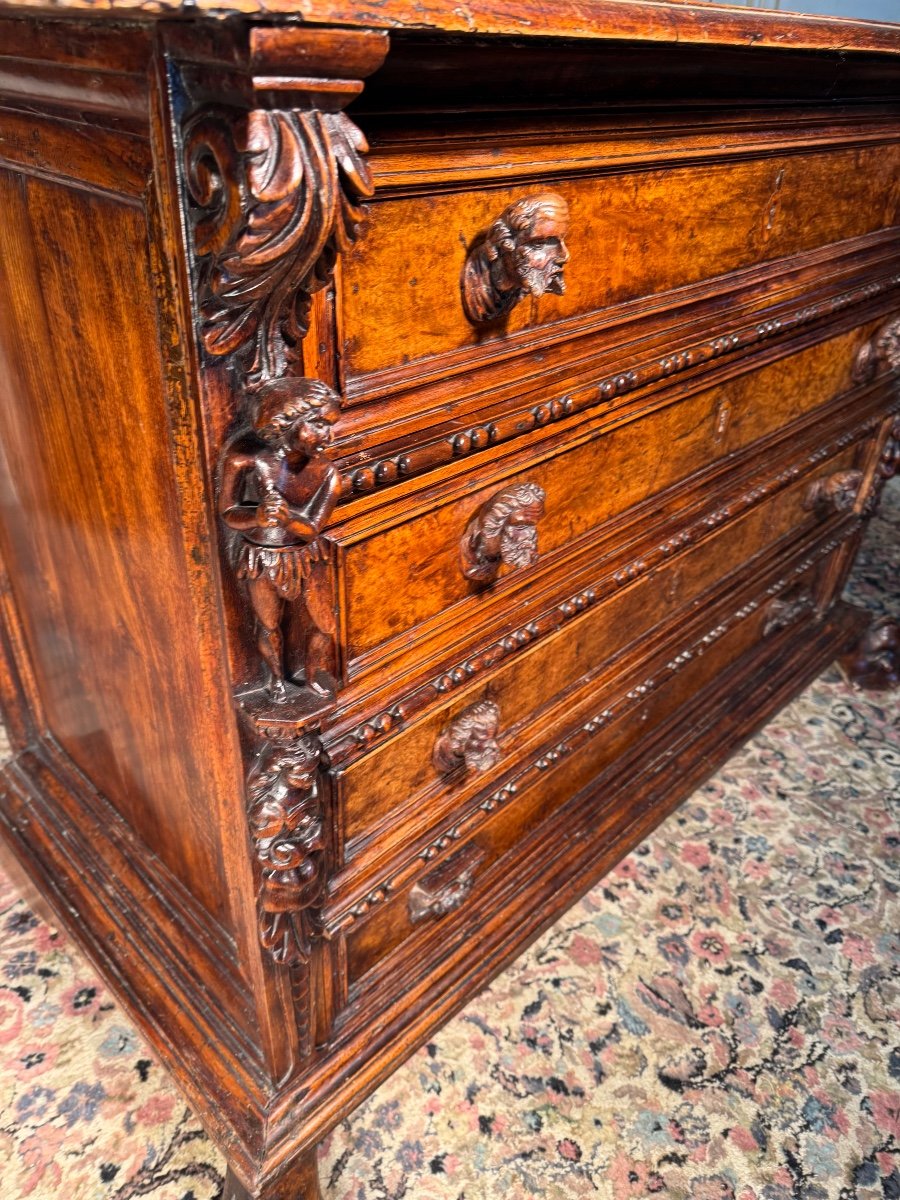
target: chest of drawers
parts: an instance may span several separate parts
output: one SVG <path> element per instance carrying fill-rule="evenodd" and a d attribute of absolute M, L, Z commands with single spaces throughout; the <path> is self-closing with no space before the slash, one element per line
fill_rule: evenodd
<path fill-rule="evenodd" d="M 315 1143 L 417 1045 L 680 802 L 746 736 L 837 655 L 875 684 L 897 677 L 895 629 L 871 630 L 838 598 L 862 529 L 900 455 L 900 28 L 661 3 L 433 5 L 353 7 L 332 0 L 216 9 L 118 5 L 100 14 L 85 2 L 0 13 L 0 390 L 3 466 L 0 482 L 0 697 L 16 755 L 0 772 L 3 840 L 118 993 L 230 1160 L 225 1200 L 316 1197 Z"/>

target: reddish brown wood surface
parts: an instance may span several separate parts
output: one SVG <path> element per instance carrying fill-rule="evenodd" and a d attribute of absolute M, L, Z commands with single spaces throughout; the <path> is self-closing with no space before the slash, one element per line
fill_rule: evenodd
<path fill-rule="evenodd" d="M 314 1145 L 376 1083 L 663 816 L 766 716 L 839 652 L 860 681 L 890 683 L 896 673 L 895 629 L 860 638 L 865 621 L 837 601 L 861 533 L 898 461 L 900 266 L 897 169 L 900 37 L 886 27 L 653 3 L 409 7 L 394 0 L 374 11 L 322 2 L 287 7 L 313 24 L 166 18 L 165 2 L 64 19 L 9 6 L 0 20 L 0 558 L 0 700 L 16 754 L 0 774 L 0 835 L 109 979 L 229 1158 L 227 1200 L 317 1200 Z"/>

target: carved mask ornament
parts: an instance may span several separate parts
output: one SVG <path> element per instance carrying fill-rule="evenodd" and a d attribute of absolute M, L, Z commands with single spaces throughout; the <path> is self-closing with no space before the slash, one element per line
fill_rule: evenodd
<path fill-rule="evenodd" d="M 559 194 L 547 192 L 526 197 L 515 202 L 504 211 L 470 250 L 464 269 L 462 283 L 463 306 L 469 320 L 477 324 L 493 321 L 509 312 L 526 294 L 538 298 L 547 293 L 561 295 L 565 290 L 563 269 L 570 256 L 565 240 L 568 235 L 569 217 L 567 202 Z"/>
<path fill-rule="evenodd" d="M 289 965 L 308 961 L 313 919 L 311 911 L 321 902 L 325 881 L 323 813 L 316 783 L 322 747 L 317 737 L 308 734 L 288 744 L 266 746 L 248 776 L 249 824 L 261 875 L 259 898 L 260 939 L 276 962 Z"/>

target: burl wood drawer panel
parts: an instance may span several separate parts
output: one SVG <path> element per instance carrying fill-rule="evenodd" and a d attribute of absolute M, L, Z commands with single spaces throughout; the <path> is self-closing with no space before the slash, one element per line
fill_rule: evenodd
<path fill-rule="evenodd" d="M 590 828 L 613 838 L 633 820 L 629 755 L 640 751 L 640 771 L 673 751 L 672 739 L 666 734 L 666 749 L 655 749 L 655 740 L 689 697 L 700 713 L 706 709 L 703 689 L 721 687 L 722 678 L 746 656 L 752 656 L 802 617 L 808 618 L 836 545 L 826 540 L 807 558 L 761 578 L 708 610 L 684 628 L 679 642 L 662 657 L 617 677 L 612 689 L 593 698 L 557 726 L 554 743 L 517 755 L 514 774 L 469 809 L 467 815 L 419 851 L 414 869 L 383 880 L 371 900 L 340 921 L 347 930 L 348 980 L 359 987 L 378 986 L 384 972 L 397 968 L 414 974 L 427 968 L 427 960 L 445 954 L 455 923 L 452 913 L 464 913 L 467 929 L 496 917 L 496 909 L 482 896 L 514 877 L 521 888 L 528 881 L 522 862 L 534 840 L 557 846 L 560 828 L 555 815 L 585 788 L 594 790 L 597 798 L 590 807 Z M 691 725 L 682 706 L 679 719 L 684 726 Z M 530 868 L 547 871 L 542 860 Z"/>
<path fill-rule="evenodd" d="M 507 769 L 509 763 L 556 719 L 551 712 L 567 716 L 573 697 L 594 691 L 596 672 L 609 666 L 631 647 L 638 656 L 649 653 L 655 632 L 690 620 L 722 583 L 776 543 L 807 531 L 819 531 L 851 510 L 863 476 L 857 468 L 862 447 L 851 445 L 807 475 L 596 607 L 464 691 L 337 775 L 348 863 L 359 857 L 361 870 L 373 850 L 381 856 L 403 838 L 406 827 L 435 821 Z M 441 734 L 486 701 L 497 707 L 496 754 L 473 770 L 447 770 L 435 762 L 434 751 Z"/>
<path fill-rule="evenodd" d="M 569 176 L 555 177 L 543 186 L 524 180 L 507 187 L 487 187 L 375 200 L 364 239 L 344 258 L 342 300 L 343 358 L 348 380 L 470 347 L 474 351 L 520 329 L 577 318 L 640 298 L 674 290 L 764 262 L 807 252 L 830 243 L 861 236 L 900 222 L 900 193 L 895 186 L 900 164 L 900 146 L 893 145 L 713 163 L 671 165 L 665 168 Z M 530 194 L 552 189 L 566 200 L 569 212 L 565 293 L 519 303 L 504 321 L 482 328 L 466 318 L 459 287 L 469 245 L 511 204 Z M 355 402 L 365 402 L 365 388 L 352 386 Z"/>
<path fill-rule="evenodd" d="M 763 368 L 700 391 L 662 409 L 604 433 L 587 424 L 572 437 L 570 445 L 543 450 L 517 471 L 465 478 L 443 494 L 384 510 L 372 532 L 372 522 L 360 523 L 359 536 L 334 531 L 343 548 L 345 631 L 349 676 L 357 675 L 406 645 L 409 633 L 420 639 L 436 625 L 463 624 L 477 617 L 482 586 L 465 575 L 461 563 L 461 543 L 473 519 L 492 499 L 528 484 L 544 493 L 543 513 L 534 523 L 538 550 L 527 565 L 502 570 L 492 587 L 499 590 L 522 582 L 536 565 L 545 566 L 555 552 L 564 550 L 625 510 L 775 432 L 834 397 L 850 385 L 853 356 L 868 334 L 866 329 L 844 333 Z"/>

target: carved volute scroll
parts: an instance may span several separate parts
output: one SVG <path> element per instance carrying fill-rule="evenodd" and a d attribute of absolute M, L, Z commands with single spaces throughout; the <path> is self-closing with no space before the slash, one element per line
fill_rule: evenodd
<path fill-rule="evenodd" d="M 330 280 L 338 256 L 355 241 L 374 187 L 365 157 L 368 147 L 363 134 L 341 110 L 362 89 L 361 81 L 346 78 L 348 56 L 357 75 L 366 76 L 382 62 L 388 44 L 383 35 L 349 31 L 337 37 L 328 30 L 251 30 L 252 86 L 258 105 L 245 110 L 205 103 L 187 117 L 182 130 L 183 169 L 196 266 L 196 291 L 201 339 L 210 356 L 233 356 L 240 364 L 242 386 L 251 387 L 283 377 L 295 369 L 309 322 L 310 296 Z M 295 52 L 296 71 L 286 65 Z"/>
<path fill-rule="evenodd" d="M 436 770 L 442 774 L 448 774 L 464 767 L 467 771 L 480 772 L 493 768 L 499 760 L 500 750 L 497 740 L 500 718 L 500 710 L 498 704 L 484 699 L 463 710 L 439 736 L 434 746 L 433 761 Z"/>
<path fill-rule="evenodd" d="M 410 892 L 408 906 L 410 920 L 414 925 L 431 918 L 439 918 L 461 907 L 473 888 L 477 871 L 484 859 L 484 852 L 477 845 L 469 845 L 456 853 L 415 885 Z"/>
<path fill-rule="evenodd" d="M 323 748 L 317 736 L 306 735 L 285 744 L 265 745 L 248 775 L 248 818 L 260 874 L 260 886 L 258 904 L 261 942 L 278 964 L 293 966 L 307 963 L 317 925 L 317 909 L 324 895 L 325 878 L 323 813 L 316 780 Z"/>
<path fill-rule="evenodd" d="M 895 317 L 884 324 L 858 351 L 853 368 L 853 378 L 856 383 L 867 383 L 881 373 L 900 371 L 900 317 Z"/>
<path fill-rule="evenodd" d="M 879 460 L 864 507 L 864 513 L 867 517 L 875 514 L 878 510 L 885 485 L 900 469 L 900 418 L 894 418 L 883 445 Z"/>
<path fill-rule="evenodd" d="M 538 550 L 536 523 L 544 514 L 545 492 L 537 484 L 525 482 L 499 492 L 484 504 L 470 520 L 461 541 L 460 548 L 462 570 L 466 578 L 483 585 L 491 584 L 497 579 L 502 565 L 514 569 L 530 566 L 536 561 Z"/>
<path fill-rule="evenodd" d="M 803 616 L 814 611 L 814 600 L 810 591 L 803 586 L 786 595 L 778 597 L 771 601 L 766 611 L 766 619 L 763 631 L 763 636 L 768 636 L 796 622 Z"/>
<path fill-rule="evenodd" d="M 565 290 L 563 269 L 570 256 L 565 240 L 569 229 L 569 211 L 565 199 L 556 193 L 546 192 L 523 197 L 507 207 L 472 245 L 466 259 L 461 283 L 463 308 L 468 319 L 475 324 L 487 323 L 502 317 L 527 295 L 538 298 L 546 293 L 561 295 Z"/>
<path fill-rule="evenodd" d="M 804 501 L 804 507 L 821 517 L 839 514 L 843 515 L 853 510 L 863 478 L 863 473 L 858 470 L 843 470 L 814 481 L 808 488 Z"/>

